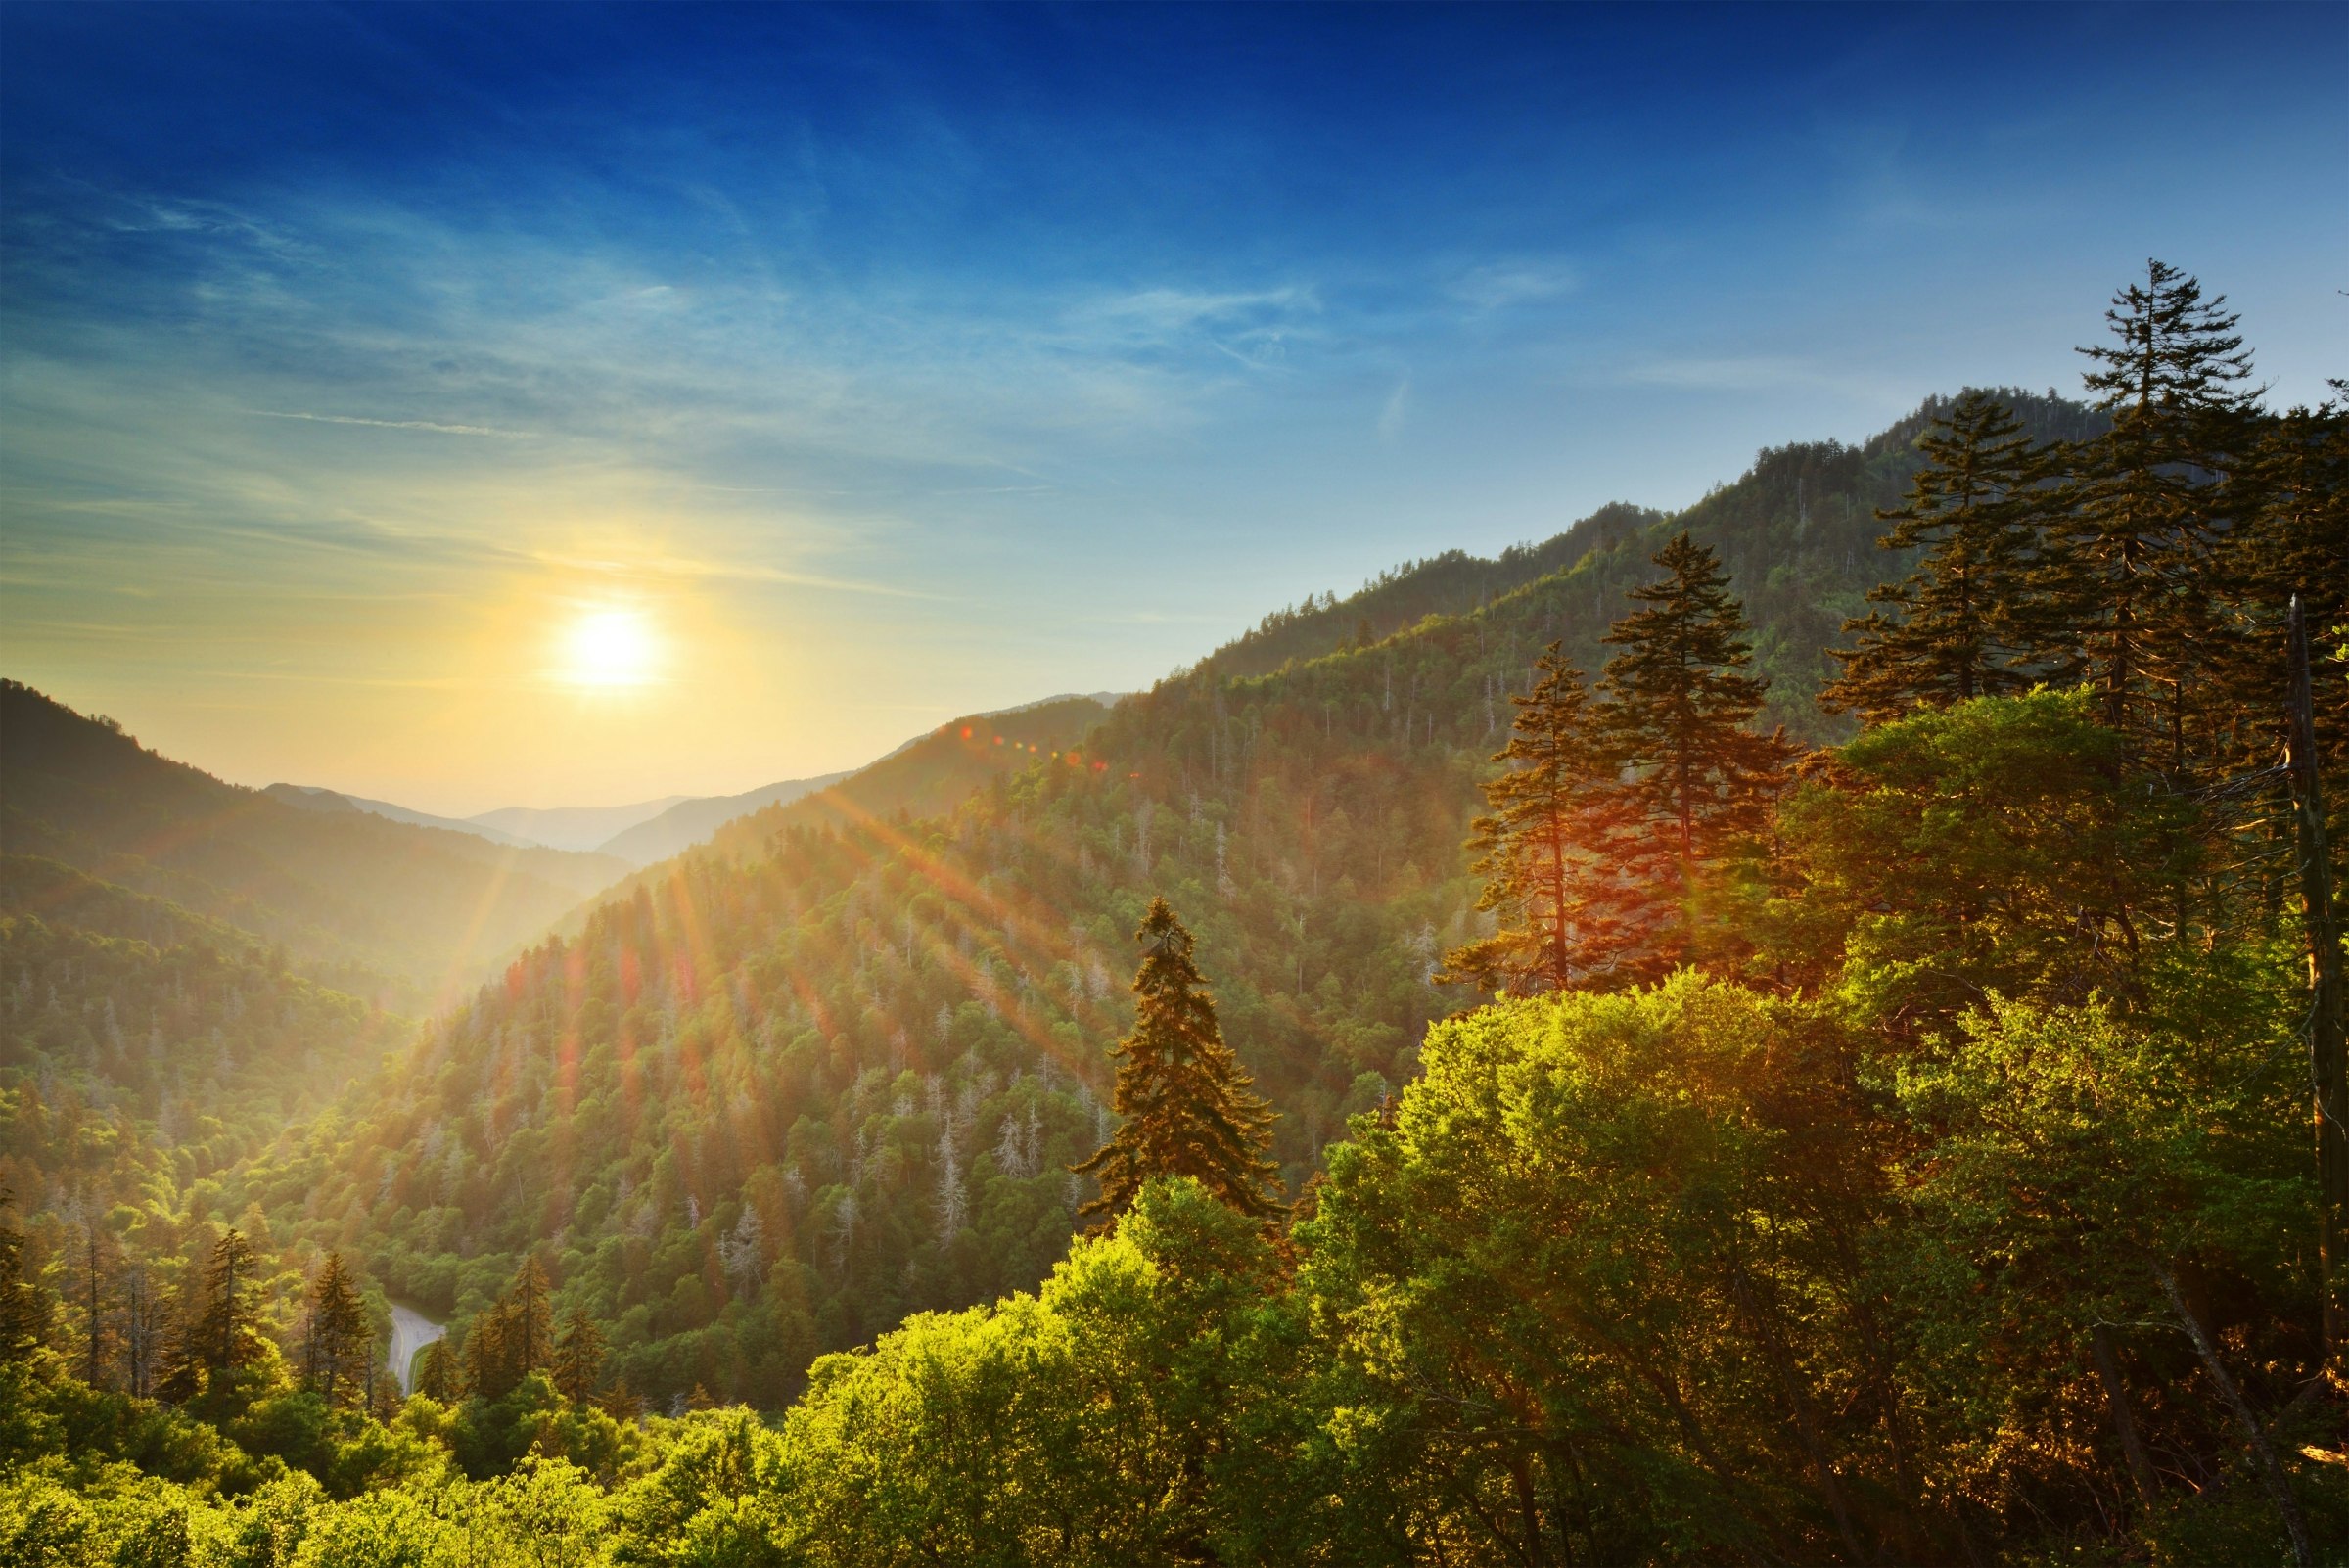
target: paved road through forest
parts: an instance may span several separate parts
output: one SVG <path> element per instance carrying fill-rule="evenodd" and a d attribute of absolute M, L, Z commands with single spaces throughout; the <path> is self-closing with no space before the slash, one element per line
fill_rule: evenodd
<path fill-rule="evenodd" d="M 416 1311 L 395 1301 L 391 1305 L 392 1328 L 388 1357 L 390 1367 L 404 1394 L 413 1392 L 412 1377 L 415 1358 L 426 1346 L 445 1336 L 446 1326 L 432 1321 Z"/>

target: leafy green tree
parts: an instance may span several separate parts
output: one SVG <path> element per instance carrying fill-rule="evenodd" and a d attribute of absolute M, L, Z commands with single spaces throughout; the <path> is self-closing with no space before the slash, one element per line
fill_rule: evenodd
<path fill-rule="evenodd" d="M 2131 765 L 2128 740 L 2098 721 L 2098 707 L 2087 693 L 2040 691 L 2015 699 L 1981 699 L 1887 723 L 1859 735 L 1782 804 L 1776 823 L 1779 890 L 1752 926 L 1764 971 L 1798 987 L 1833 990 L 1907 1036 L 1945 1024 L 1993 993 L 2083 1002 L 2092 992 L 2138 995 L 2137 977 L 2195 862 L 2192 809 Z"/>
<path fill-rule="evenodd" d="M 1884 550 L 1923 550 L 1916 569 L 1905 579 L 1868 590 L 1869 602 L 1885 607 L 1844 623 L 1856 646 L 1835 652 L 1844 672 L 1819 694 L 1823 707 L 1859 714 L 1871 722 L 1899 716 L 1919 705 L 1944 707 L 1979 696 L 2016 694 L 2044 676 L 2050 628 L 2035 583 L 2044 502 L 2035 489 L 2045 463 L 2011 413 L 1990 393 L 1971 390 L 1915 443 L 1925 459 L 1903 505 L 1876 514 L 1894 526 L 1877 541 Z"/>
<path fill-rule="evenodd" d="M 1620 782 L 1621 766 L 1580 677 L 1552 643 L 1537 664 L 1534 689 L 1511 699 L 1517 709 L 1510 741 L 1493 760 L 1505 767 L 1483 787 L 1492 814 L 1477 818 L 1469 847 L 1480 855 L 1470 869 L 1487 880 L 1477 907 L 1499 915 L 1499 930 L 1447 954 L 1442 979 L 1519 992 L 1585 988 L 1644 978 L 1661 968 L 1668 908 L 1657 898 L 1670 873 L 1669 853 L 1651 828 L 1637 796 Z"/>
<path fill-rule="evenodd" d="M 1993 1486 L 2046 1485 L 2034 1459 L 2093 1434 L 2066 1431 L 2065 1391 L 2096 1371 L 2106 1418 L 2155 1538 L 2178 1526 L 2158 1511 L 2160 1486 L 2131 1405 L 2159 1388 L 2176 1423 L 2234 1450 L 2242 1482 L 2264 1491 L 2275 1512 L 2228 1542 L 2178 1540 L 2181 1558 L 2253 1560 L 2289 1542 L 2300 1564 L 2313 1561 L 2309 1528 L 2268 1429 L 2292 1388 L 2260 1363 L 2282 1348 L 2267 1337 L 2253 1341 L 2260 1357 L 2231 1365 L 2211 1320 L 2213 1281 L 2265 1275 L 2288 1297 L 2314 1296 L 2297 1236 L 2315 1225 L 2304 1153 L 2289 1130 L 2297 1107 L 2285 1075 L 2246 1071 L 2238 1029 L 2255 1028 L 2273 1059 L 2289 1058 L 2294 1044 L 2282 1018 L 2226 1004 L 2205 982 L 2188 992 L 2186 1028 L 2123 1021 L 2101 1006 L 2039 1008 L 2000 999 L 1969 1018 L 1955 1051 L 1903 1064 L 1896 1079 L 1902 1107 L 1938 1134 L 1909 1161 L 1896 1189 L 1925 1222 L 1903 1238 L 1915 1251 L 1903 1276 L 1934 1329 L 1920 1339 L 1921 1407 L 1968 1410 L 1972 1430 L 1950 1433 L 1952 1471 Z M 2123 1372 L 2133 1362 L 2153 1374 L 2134 1392 Z M 2282 973 L 2247 974 L 2252 987 L 2277 987 Z"/>
<path fill-rule="evenodd" d="M 1781 757 L 1779 745 L 1746 727 L 1761 708 L 1768 683 L 1744 672 L 1752 664 L 1747 623 L 1715 552 L 1681 532 L 1652 558 L 1668 575 L 1663 580 L 1632 588 L 1628 596 L 1642 608 L 1616 622 L 1603 642 L 1621 650 L 1607 662 L 1599 681 L 1621 760 L 1641 771 L 1636 786 L 1652 812 L 1670 824 L 1684 868 L 1715 853 L 1724 836 L 1752 828 L 1761 820 Z"/>
<path fill-rule="evenodd" d="M 1220 1201 L 1251 1217 L 1269 1218 L 1280 1210 L 1273 1188 L 1277 1168 L 1266 1157 L 1274 1112 L 1254 1090 L 1250 1078 L 1221 1037 L 1212 997 L 1192 960 L 1193 938 L 1163 899 L 1154 898 L 1135 935 L 1145 950 L 1132 990 L 1138 997 L 1133 1028 L 1110 1052 L 1119 1061 L 1113 1102 L 1122 1123 L 1110 1141 L 1071 1170 L 1097 1177 L 1102 1191 L 1080 1212 L 1113 1217 L 1124 1212 L 1152 1176 L 1178 1176 L 1195 1178 Z"/>
<path fill-rule="evenodd" d="M 1349 1440 L 1381 1455 L 1378 1479 L 1352 1489 L 1349 1511 L 1397 1512 L 1461 1561 L 1854 1560 L 1942 1557 L 1956 1543 L 1889 1452 L 1899 1416 L 1857 1350 L 1868 1339 L 1854 1272 L 1855 1225 L 1873 1202 L 1866 1122 L 1849 1085 L 1849 1043 L 1819 1019 L 1685 971 L 1654 989 L 1614 995 L 1572 993 L 1511 1001 L 1437 1025 L 1393 1116 L 1332 1148 L 1316 1214 L 1298 1229 L 1308 1317 L 1332 1326 Z"/>
<path fill-rule="evenodd" d="M 670 1471 L 649 1477 L 625 1503 L 642 1535 L 688 1539 L 698 1530 L 754 1528 L 773 1560 L 830 1565 L 890 1561 L 1072 1564 L 1306 1560 L 1326 1542 L 1331 1500 L 1284 1486 L 1309 1432 L 1289 1395 L 1303 1337 L 1277 1298 L 1279 1271 L 1263 1228 L 1185 1178 L 1149 1181 L 1113 1234 L 1080 1240 L 1041 1291 L 965 1313 L 917 1316 L 865 1352 L 823 1358 L 776 1444 L 740 1417 L 699 1427 Z"/>

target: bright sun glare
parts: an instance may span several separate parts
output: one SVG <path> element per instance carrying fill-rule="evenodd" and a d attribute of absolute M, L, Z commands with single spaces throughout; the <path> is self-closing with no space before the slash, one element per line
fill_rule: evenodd
<path fill-rule="evenodd" d="M 658 648 L 650 626 L 642 612 L 625 608 L 606 607 L 585 611 L 570 629 L 567 640 L 568 659 L 564 673 L 569 682 L 582 687 L 607 688 L 640 685 L 652 680 Z"/>

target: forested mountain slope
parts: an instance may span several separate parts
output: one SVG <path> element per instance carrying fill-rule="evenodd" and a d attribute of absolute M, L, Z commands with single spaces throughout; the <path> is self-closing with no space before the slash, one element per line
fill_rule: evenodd
<path fill-rule="evenodd" d="M 240 1217 L 221 1210 L 219 1176 L 320 1109 L 411 1026 L 360 1000 L 303 978 L 250 939 L 157 899 L 92 882 L 57 863 L 21 858 L 6 863 L 10 912 L 0 913 L 0 1184 L 14 1192 L 21 1210 L 93 1223 L 112 1214 L 111 1242 L 169 1254 L 183 1223 Z M 47 908 L 49 918 L 23 912 L 27 903 Z"/>
<path fill-rule="evenodd" d="M 1102 1130 L 1103 1047 L 1125 1027 L 1131 932 L 1151 895 L 1164 893 L 1196 933 L 1230 1041 L 1282 1114 L 1275 1152 L 1294 1189 L 1346 1123 L 1410 1076 L 1427 1024 L 1477 998 L 1433 980 L 1440 953 L 1482 930 L 1462 845 L 1484 776 L 1535 657 L 1552 639 L 1589 669 L 1629 587 L 1652 579 L 1664 520 L 1623 509 L 1587 527 L 1572 564 L 1388 636 L 1240 678 L 1213 659 L 1107 711 L 1079 702 L 950 727 L 831 791 L 730 824 L 709 848 L 641 874 L 563 943 L 537 949 L 422 1042 L 414 1059 L 254 1181 L 265 1209 L 301 1208 L 310 1234 L 367 1258 L 392 1289 L 458 1313 L 479 1306 L 525 1248 L 550 1240 L 567 1289 L 608 1322 L 631 1387 L 664 1400 L 695 1387 L 765 1402 L 784 1397 L 809 1350 L 855 1343 L 912 1310 L 954 1305 L 1034 1280 L 1057 1254 L 1089 1188 L 1061 1173 Z M 1685 516 L 1741 567 L 1768 660 L 1795 690 L 1775 710 L 1821 732 L 1808 698 L 1842 612 L 1901 561 L 1873 548 L 1872 499 L 1897 496 L 1916 459 L 1899 442 L 1781 448 Z M 963 791 L 976 776 L 992 782 L 944 817 L 933 780 Z"/>
<path fill-rule="evenodd" d="M 758 848 L 785 827 L 837 828 L 875 818 L 910 819 L 945 815 L 976 792 L 1082 742 L 1110 708 L 1099 697 L 1073 695 L 951 720 L 820 792 L 734 820 L 713 842 L 722 853 Z"/>
<path fill-rule="evenodd" d="M 1866 590 L 1907 571 L 1910 559 L 1875 548 L 1882 527 L 1873 514 L 1898 502 L 1915 466 L 1914 438 L 1953 402 L 1939 396 L 1857 447 L 1829 439 L 1764 450 L 1747 473 L 1676 515 L 1621 504 L 1602 508 L 1545 542 L 1515 547 L 1489 561 L 1454 550 L 1393 570 L 1343 599 L 1335 595 L 1268 615 L 1259 626 L 1203 660 L 1198 673 L 1246 678 L 1391 635 L 1431 616 L 1458 617 L 1565 569 L 1587 573 L 1587 613 L 1557 622 L 1578 663 L 1593 669 L 1595 640 L 1613 615 L 1621 586 L 1648 572 L 1647 560 L 1669 534 L 1684 530 L 1724 558 L 1758 632 L 1756 660 L 1774 687 L 1767 716 L 1804 737 L 1821 738 L 1841 731 L 1811 700 L 1833 670 L 1823 657 L 1845 619 L 1862 611 Z M 2084 439 L 2107 427 L 2105 417 L 2069 398 L 2004 388 L 1998 392 L 2036 441 Z"/>
<path fill-rule="evenodd" d="M 84 716 L 17 682 L 0 684 L 0 850 L 69 863 L 104 881 L 150 893 L 286 947 L 297 962 L 334 966 L 353 987 L 374 984 L 392 1005 L 414 1009 L 535 935 L 610 878 L 613 862 L 557 851 L 497 846 L 468 834 L 402 824 L 365 812 L 310 810 L 220 780 L 144 749 L 116 727 Z"/>
<path fill-rule="evenodd" d="M 772 806 L 785 805 L 851 776 L 847 773 L 834 773 L 811 778 L 784 781 L 733 796 L 696 798 L 678 802 L 648 820 L 623 829 L 598 847 L 599 854 L 618 857 L 631 866 L 640 866 L 670 857 L 706 839 L 728 822 Z"/>

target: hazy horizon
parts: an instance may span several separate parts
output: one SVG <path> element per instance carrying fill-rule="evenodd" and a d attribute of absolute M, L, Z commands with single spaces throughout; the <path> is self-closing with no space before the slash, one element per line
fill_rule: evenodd
<path fill-rule="evenodd" d="M 441 814 L 726 793 L 859 765 L 948 717 L 1066 691 L 1140 688 L 1308 593 L 1344 590 L 1405 559 L 1547 536 L 1607 500 L 1678 508 L 1739 474 L 1763 445 L 1865 435 L 1969 382 L 2074 391 L 2107 296 L 2156 254 L 2231 297 L 2275 403 L 2313 400 L 2349 357 L 2343 204 L 2308 200 L 2343 167 L 2336 14 L 2323 9 L 2030 9 L 1993 28 L 1947 10 L 1276 11 L 164 9 L 12 7 L 6 17 L 5 259 L 0 669 L 229 780 L 317 784 Z M 2168 114 L 2185 99 L 2230 106 L 2215 118 Z"/>

